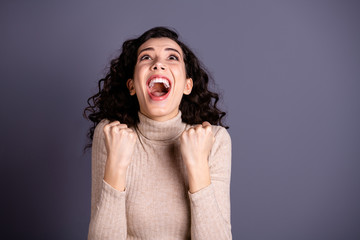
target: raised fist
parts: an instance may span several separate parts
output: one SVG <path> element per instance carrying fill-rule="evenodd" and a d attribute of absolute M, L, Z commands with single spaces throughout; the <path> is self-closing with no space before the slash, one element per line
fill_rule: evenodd
<path fill-rule="evenodd" d="M 109 184 L 122 192 L 125 188 L 126 171 L 131 162 L 133 152 L 137 137 L 135 132 L 132 129 L 128 128 L 126 124 L 122 124 L 118 121 L 114 121 L 104 126 L 105 142 L 107 153 L 107 160 L 106 162 L 104 180 Z"/>

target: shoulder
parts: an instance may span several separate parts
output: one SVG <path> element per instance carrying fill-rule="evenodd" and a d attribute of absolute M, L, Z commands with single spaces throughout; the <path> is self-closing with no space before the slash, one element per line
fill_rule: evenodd
<path fill-rule="evenodd" d="M 106 124 L 110 122 L 109 121 L 105 119 L 102 119 L 96 126 L 94 132 L 92 143 L 92 154 L 95 156 L 100 156 L 97 154 L 101 153 L 102 154 L 106 154 L 105 145 L 105 135 L 103 129 Z"/>
<path fill-rule="evenodd" d="M 231 143 L 231 139 L 230 135 L 226 129 L 227 128 L 221 127 L 223 126 L 212 125 L 212 130 L 215 138 L 215 142 L 227 143 Z"/>
<path fill-rule="evenodd" d="M 213 156 L 215 155 L 224 157 L 230 154 L 231 154 L 231 149 L 232 147 L 230 134 L 228 132 L 224 127 L 212 125 L 212 129 L 214 136 L 215 140 L 212 147 L 211 154 Z"/>
<path fill-rule="evenodd" d="M 103 130 L 105 125 L 109 123 L 109 120 L 105 119 L 101 120 L 96 126 L 94 132 L 94 139 L 98 138 L 102 138 L 100 137 L 104 136 L 104 134 Z"/>
<path fill-rule="evenodd" d="M 231 152 L 232 146 L 230 134 L 228 132 L 224 127 L 220 126 L 216 126 L 212 125 L 212 129 L 215 140 L 211 149 L 209 157 L 209 165 L 213 169 L 219 168 L 228 169 L 231 164 Z"/>

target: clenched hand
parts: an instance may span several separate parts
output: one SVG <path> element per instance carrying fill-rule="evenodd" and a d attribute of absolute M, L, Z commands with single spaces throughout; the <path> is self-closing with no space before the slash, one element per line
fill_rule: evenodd
<path fill-rule="evenodd" d="M 207 186 L 211 184 L 208 162 L 208 158 L 214 142 L 214 137 L 211 126 L 209 122 L 205 122 L 195 126 L 188 129 L 183 132 L 180 138 L 180 148 L 183 160 L 187 168 L 189 181 L 189 189 L 190 193 L 196 192 Z"/>
<path fill-rule="evenodd" d="M 132 129 L 128 128 L 126 124 L 122 124 L 118 121 L 114 121 L 104 126 L 105 141 L 107 153 L 107 159 L 105 169 L 104 180 L 109 184 L 116 189 L 120 191 L 124 191 L 126 186 L 126 171 L 131 162 L 133 152 L 136 141 L 136 134 Z"/>

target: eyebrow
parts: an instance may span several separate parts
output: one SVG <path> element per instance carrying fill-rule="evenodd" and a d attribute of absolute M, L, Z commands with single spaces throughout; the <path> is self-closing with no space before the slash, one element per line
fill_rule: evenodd
<path fill-rule="evenodd" d="M 139 53 L 138 55 L 139 55 L 143 52 L 146 51 L 155 51 L 155 49 L 151 47 L 147 47 L 149 48 L 142 49 Z M 165 48 L 165 51 L 173 51 L 177 52 L 180 56 L 182 56 L 180 52 L 176 49 L 172 48 Z"/>

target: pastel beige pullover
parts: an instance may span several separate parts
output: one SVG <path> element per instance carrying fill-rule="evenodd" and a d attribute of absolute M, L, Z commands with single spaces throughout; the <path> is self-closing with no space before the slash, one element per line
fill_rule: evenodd
<path fill-rule="evenodd" d="M 105 138 L 102 127 L 109 122 L 104 120 L 99 123 L 94 132 L 92 151 L 92 178 L 91 217 L 88 236 L 89 240 L 117 239 L 166 240 L 188 239 L 201 240 L 213 240 L 232 239 L 230 219 L 230 183 L 231 161 L 231 139 L 225 128 L 218 126 L 212 126 L 215 139 L 208 161 L 211 175 L 211 185 L 192 194 L 188 192 L 188 180 L 185 166 L 181 156 L 179 144 L 179 137 L 184 130 L 191 127 L 181 121 L 181 112 L 174 118 L 164 122 L 154 121 L 139 113 L 140 122 L 134 130 L 138 136 L 132 161 L 127 171 L 126 184 L 126 191 L 120 192 L 113 188 L 103 180 L 106 158 Z"/>

